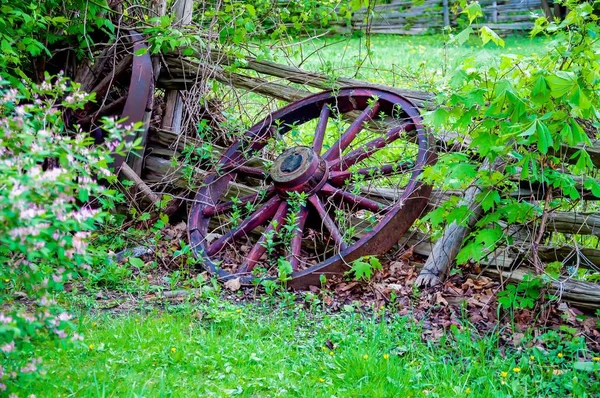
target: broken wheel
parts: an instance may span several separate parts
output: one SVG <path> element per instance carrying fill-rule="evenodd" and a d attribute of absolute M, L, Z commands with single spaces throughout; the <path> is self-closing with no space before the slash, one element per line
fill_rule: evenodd
<path fill-rule="evenodd" d="M 298 288 L 319 283 L 320 274 L 337 274 L 348 270 L 351 262 L 363 256 L 383 254 L 395 244 L 425 209 L 432 188 L 418 180 L 424 167 L 435 162 L 432 137 L 424 128 L 418 109 L 408 100 L 390 91 L 367 87 L 352 87 L 313 95 L 276 111 L 248 130 L 244 137 L 227 149 L 199 190 L 189 216 L 189 236 L 193 251 L 206 269 L 223 281 L 237 277 L 245 285 L 264 278 L 278 278 L 283 272 L 290 279 L 288 285 Z"/>

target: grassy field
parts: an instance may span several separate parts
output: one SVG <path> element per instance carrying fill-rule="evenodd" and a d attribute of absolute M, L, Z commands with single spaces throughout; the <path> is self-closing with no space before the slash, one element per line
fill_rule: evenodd
<path fill-rule="evenodd" d="M 86 340 L 74 348 L 41 347 L 36 354 L 43 358 L 47 373 L 35 382 L 22 385 L 16 390 L 24 396 L 34 392 L 37 397 L 193 397 L 216 396 L 272 397 L 278 396 L 317 397 L 451 397 L 597 396 L 600 392 L 600 384 L 595 382 L 598 373 L 575 369 L 577 360 L 586 354 L 583 340 L 575 338 L 571 341 L 560 340 L 551 334 L 547 335 L 548 350 L 532 348 L 505 350 L 499 348 L 498 335 L 479 337 L 466 323 L 462 332 L 455 328 L 436 341 L 422 339 L 422 326 L 409 316 L 361 314 L 351 309 L 335 314 L 326 314 L 316 307 L 247 304 L 236 305 L 218 298 L 208 298 L 195 303 L 182 304 L 166 310 L 136 311 L 123 314 L 81 314 L 80 325 Z"/>
<path fill-rule="evenodd" d="M 253 53 L 259 57 L 267 48 L 268 56 L 281 63 L 297 66 L 306 70 L 320 72 L 332 77 L 350 77 L 373 83 L 388 85 L 398 88 L 422 90 L 436 92 L 444 79 L 451 75 L 460 63 L 469 57 L 476 56 L 480 59 L 490 62 L 499 58 L 501 54 L 517 54 L 524 55 L 536 53 L 545 48 L 547 41 L 544 37 L 513 36 L 505 38 L 505 48 L 489 43 L 482 47 L 480 39 L 473 37 L 463 45 L 447 44 L 448 37 L 440 35 L 410 37 L 389 35 L 373 35 L 370 45 L 371 52 L 367 53 L 366 38 L 352 37 L 324 37 L 302 42 L 302 45 L 281 46 L 277 44 L 264 43 Z M 231 113 L 248 126 L 253 124 L 271 112 L 285 105 L 285 102 L 268 99 L 251 92 L 241 93 L 237 90 L 232 97 L 229 88 L 224 88 L 223 97 L 231 99 Z"/>
<path fill-rule="evenodd" d="M 498 59 L 501 54 L 520 54 L 525 55 L 538 52 L 545 47 L 546 39 L 539 37 L 532 39 L 526 36 L 515 36 L 506 38 L 504 48 L 491 44 L 482 47 L 479 39 L 473 38 L 463 45 L 447 44 L 448 38 L 440 35 L 407 37 L 388 35 L 376 35 L 370 38 L 371 54 L 366 53 L 366 38 L 350 38 L 344 37 L 320 38 L 304 43 L 300 49 L 292 47 L 294 51 L 289 55 L 287 62 L 309 70 L 323 72 L 329 75 L 351 77 L 376 83 L 389 85 L 400 88 L 432 88 L 449 73 L 453 71 L 466 58 L 476 55 L 482 58 Z M 286 62 L 283 57 L 278 61 Z"/>

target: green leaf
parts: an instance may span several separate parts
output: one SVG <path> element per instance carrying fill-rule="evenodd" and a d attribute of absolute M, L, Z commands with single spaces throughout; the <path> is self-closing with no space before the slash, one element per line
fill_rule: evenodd
<path fill-rule="evenodd" d="M 144 265 L 144 261 L 138 258 L 132 257 L 127 261 L 129 262 L 131 266 L 138 268 L 142 268 Z"/>
<path fill-rule="evenodd" d="M 550 92 L 552 97 L 557 98 L 562 97 L 566 95 L 571 92 L 574 88 L 578 86 L 577 83 L 575 74 L 573 72 L 561 71 L 557 71 L 554 75 L 548 76 L 545 79 L 548 84 L 550 88 Z"/>
<path fill-rule="evenodd" d="M 501 47 L 505 47 L 505 43 L 504 40 L 497 35 L 493 30 L 486 26 L 483 26 L 480 30 L 482 41 L 484 45 L 488 43 L 490 40 L 497 45 Z"/>
<path fill-rule="evenodd" d="M 350 2 L 350 6 L 353 11 L 357 11 L 367 6 L 369 0 L 351 0 Z"/>
<path fill-rule="evenodd" d="M 583 174 L 589 170 L 593 169 L 594 166 L 590 156 L 585 149 L 580 149 L 574 153 L 571 157 L 571 159 L 578 159 L 576 164 L 574 167 L 574 172 L 577 174 Z"/>
<path fill-rule="evenodd" d="M 449 112 L 445 109 L 442 107 L 438 107 L 436 110 L 430 113 L 431 117 L 431 121 L 434 127 L 441 127 L 448 120 Z"/>
<path fill-rule="evenodd" d="M 449 40 L 449 43 L 457 43 L 458 45 L 462 45 L 468 40 L 470 36 L 474 31 L 469 25 L 467 28 L 466 28 L 456 35 Z"/>
<path fill-rule="evenodd" d="M 584 188 L 591 191 L 594 196 L 598 198 L 600 198 L 600 183 L 596 180 L 592 178 L 588 178 L 584 183 Z"/>
<path fill-rule="evenodd" d="M 576 91 L 575 91 L 570 100 L 570 103 L 574 105 L 576 107 L 585 110 L 589 109 L 591 106 L 591 102 L 583 92 L 579 86 L 578 87 Z"/>
<path fill-rule="evenodd" d="M 548 154 L 548 149 L 554 145 L 552 135 L 549 130 L 545 123 L 539 120 L 536 121 L 538 136 L 538 148 L 542 154 Z"/>
<path fill-rule="evenodd" d="M 362 279 L 366 280 L 370 279 L 372 275 L 372 271 L 371 266 L 369 263 L 359 260 L 357 260 L 353 262 L 351 270 L 352 270 L 356 279 Z"/>
<path fill-rule="evenodd" d="M 249 15 L 253 17 L 256 17 L 256 11 L 255 7 L 251 4 L 247 4 L 245 5 L 247 12 L 248 10 Z"/>
<path fill-rule="evenodd" d="M 543 76 L 540 76 L 535 82 L 534 86 L 532 90 L 532 96 L 536 101 L 540 103 L 548 101 L 548 86 Z"/>
<path fill-rule="evenodd" d="M 494 190 L 479 194 L 482 195 L 481 203 L 482 209 L 486 212 L 493 208 L 495 204 L 499 203 L 501 198 L 499 192 L 495 190 Z"/>
<path fill-rule="evenodd" d="M 467 7 L 463 8 L 465 9 L 461 12 L 467 14 L 470 23 L 472 23 L 477 17 L 482 16 L 483 16 L 483 12 L 482 11 L 481 6 L 477 1 L 473 1 L 475 2 L 471 2 Z"/>
<path fill-rule="evenodd" d="M 141 47 L 143 48 L 139 48 L 136 52 L 135 50 L 135 56 L 140 56 L 145 55 L 148 51 L 149 50 L 145 47 Z"/>
<path fill-rule="evenodd" d="M 575 362 L 573 366 L 575 370 L 578 370 L 591 372 L 596 371 L 600 371 L 600 362 Z"/>

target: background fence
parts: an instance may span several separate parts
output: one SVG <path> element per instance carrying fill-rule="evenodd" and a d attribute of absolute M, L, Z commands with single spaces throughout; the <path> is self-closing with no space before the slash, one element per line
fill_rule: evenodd
<path fill-rule="evenodd" d="M 376 5 L 368 9 L 363 9 L 354 13 L 349 24 L 340 25 L 341 31 L 370 29 L 371 33 L 414 35 L 437 32 L 447 25 L 455 27 L 461 24 L 460 15 L 454 12 L 455 2 L 451 0 L 428 0 L 420 1 L 392 0 L 388 3 Z M 525 31 L 532 28 L 536 17 L 544 14 L 539 0 L 480 0 L 484 16 L 478 19 L 478 25 L 484 24 L 499 32 Z"/>

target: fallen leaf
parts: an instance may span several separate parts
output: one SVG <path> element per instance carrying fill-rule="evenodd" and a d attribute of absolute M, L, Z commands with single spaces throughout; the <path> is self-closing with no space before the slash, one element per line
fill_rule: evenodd
<path fill-rule="evenodd" d="M 231 279 L 225 282 L 224 285 L 225 288 L 232 291 L 236 291 L 240 289 L 241 287 L 240 277 L 235 279 Z"/>

